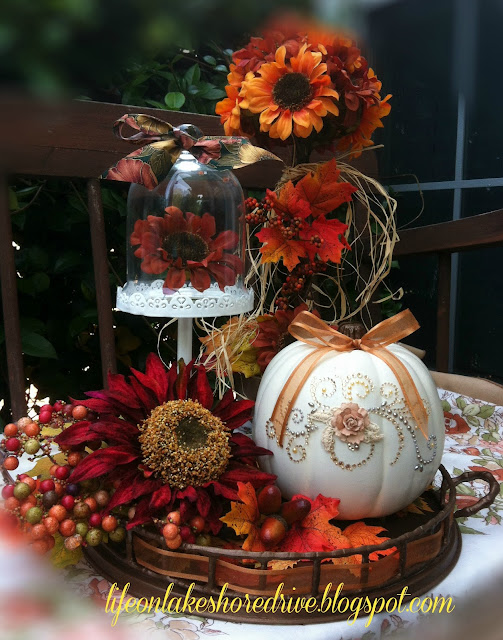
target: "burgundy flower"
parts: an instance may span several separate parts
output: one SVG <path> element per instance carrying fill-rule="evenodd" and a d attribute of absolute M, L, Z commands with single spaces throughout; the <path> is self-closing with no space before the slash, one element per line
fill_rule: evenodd
<path fill-rule="evenodd" d="M 166 208 L 166 213 L 163 217 L 150 215 L 146 220 L 137 220 L 129 241 L 132 246 L 138 246 L 134 253 L 141 261 L 141 270 L 149 274 L 159 274 L 167 272 L 163 286 L 171 290 L 179 290 L 188 280 L 194 288 L 201 292 L 210 287 L 213 278 L 218 284 L 221 290 L 226 286 L 234 285 L 237 276 L 243 272 L 243 264 L 240 258 L 233 253 L 239 242 L 238 234 L 230 229 L 216 234 L 215 218 L 207 212 L 201 217 L 189 212 L 183 213 L 179 208 L 171 206 Z"/>
<path fill-rule="evenodd" d="M 107 445 L 87 456 L 76 466 L 72 474 L 72 482 L 78 482 L 104 476 L 117 487 L 106 510 L 137 501 L 135 516 L 127 528 L 150 521 L 158 510 L 179 508 L 182 516 L 198 513 L 206 519 L 215 534 L 221 528 L 222 499 L 238 500 L 237 482 L 250 482 L 255 488 L 273 482 L 276 476 L 259 471 L 255 463 L 256 456 L 271 453 L 257 446 L 249 437 L 233 431 L 250 419 L 254 402 L 249 400 L 236 400 L 231 389 L 219 401 L 215 401 L 204 367 L 191 364 L 178 371 L 174 363 L 167 371 L 157 355 L 149 354 L 145 373 L 133 369 L 128 379 L 121 375 L 109 374 L 107 390 L 88 392 L 89 399 L 77 401 L 99 415 L 96 420 L 77 422 L 61 433 L 55 440 L 60 445 L 75 447 L 97 440 Z"/>

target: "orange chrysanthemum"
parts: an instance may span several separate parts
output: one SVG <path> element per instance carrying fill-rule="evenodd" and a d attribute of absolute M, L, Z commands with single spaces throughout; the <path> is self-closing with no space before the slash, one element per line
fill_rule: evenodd
<path fill-rule="evenodd" d="M 363 149 L 373 144 L 371 138 L 375 129 L 384 127 L 381 119 L 389 114 L 391 107 L 388 101 L 391 97 L 389 93 L 378 105 L 374 105 L 363 109 L 360 122 L 358 128 L 353 132 L 340 139 L 337 145 L 337 151 L 344 151 L 351 150 L 351 157 L 356 157 L 360 156 Z"/>
<path fill-rule="evenodd" d="M 241 108 L 260 115 L 260 129 L 269 133 L 270 137 L 286 139 L 292 134 L 305 139 L 312 133 L 313 127 L 319 133 L 323 127 L 323 118 L 329 113 L 336 116 L 340 113 L 336 101 L 340 96 L 331 86 L 331 81 L 327 73 L 327 65 L 321 62 L 323 53 L 308 51 L 305 44 L 297 56 L 291 57 L 288 64 L 285 60 L 287 51 L 285 46 L 278 47 L 275 57 L 275 62 L 263 64 L 258 71 L 259 77 L 248 78 L 243 84 L 244 99 L 241 103 Z"/>

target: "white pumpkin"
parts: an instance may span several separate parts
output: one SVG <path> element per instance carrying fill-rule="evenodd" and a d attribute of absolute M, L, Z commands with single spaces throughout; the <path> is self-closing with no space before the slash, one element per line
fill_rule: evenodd
<path fill-rule="evenodd" d="M 440 464 L 444 442 L 444 420 L 442 408 L 434 381 L 424 364 L 404 347 L 394 344 L 386 348 L 399 359 L 409 372 L 428 413 L 428 439 L 416 427 L 395 375 L 386 363 L 371 353 L 360 350 L 340 353 L 332 351 L 316 365 L 300 391 L 288 419 L 281 447 L 277 443 L 275 429 L 270 420 L 279 395 L 292 372 L 315 347 L 298 341 L 282 350 L 271 362 L 264 373 L 258 392 L 254 416 L 253 435 L 257 445 L 270 449 L 275 455 L 261 458 L 261 468 L 278 476 L 277 483 L 286 498 L 298 493 L 314 498 L 319 494 L 340 499 L 339 519 L 358 519 L 366 517 L 379 517 L 393 513 L 412 503 L 430 484 Z"/>

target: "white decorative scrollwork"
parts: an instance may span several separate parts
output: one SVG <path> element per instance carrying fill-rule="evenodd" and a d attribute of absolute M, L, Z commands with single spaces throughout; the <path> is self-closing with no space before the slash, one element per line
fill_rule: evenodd
<path fill-rule="evenodd" d="M 163 280 L 157 280 L 150 283 L 138 283 L 130 281 L 123 287 L 117 287 L 117 309 L 136 315 L 144 315 L 150 317 L 215 317 L 240 314 L 252 310 L 254 302 L 253 290 L 249 290 L 241 286 L 226 286 L 224 291 L 220 290 L 217 283 L 213 283 L 209 288 L 201 293 L 189 285 L 185 285 L 176 292 L 168 295 L 163 292 Z"/>

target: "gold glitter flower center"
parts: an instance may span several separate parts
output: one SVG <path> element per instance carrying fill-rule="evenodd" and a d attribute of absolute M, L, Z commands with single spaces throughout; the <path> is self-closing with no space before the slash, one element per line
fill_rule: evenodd
<path fill-rule="evenodd" d="M 230 456 L 229 434 L 222 421 L 194 400 L 177 400 L 167 402 L 155 408 L 147 419 L 139 427 L 141 434 L 139 438 L 144 464 L 173 487 L 183 489 L 189 486 L 199 487 L 210 481 L 218 479 L 226 469 Z"/>

